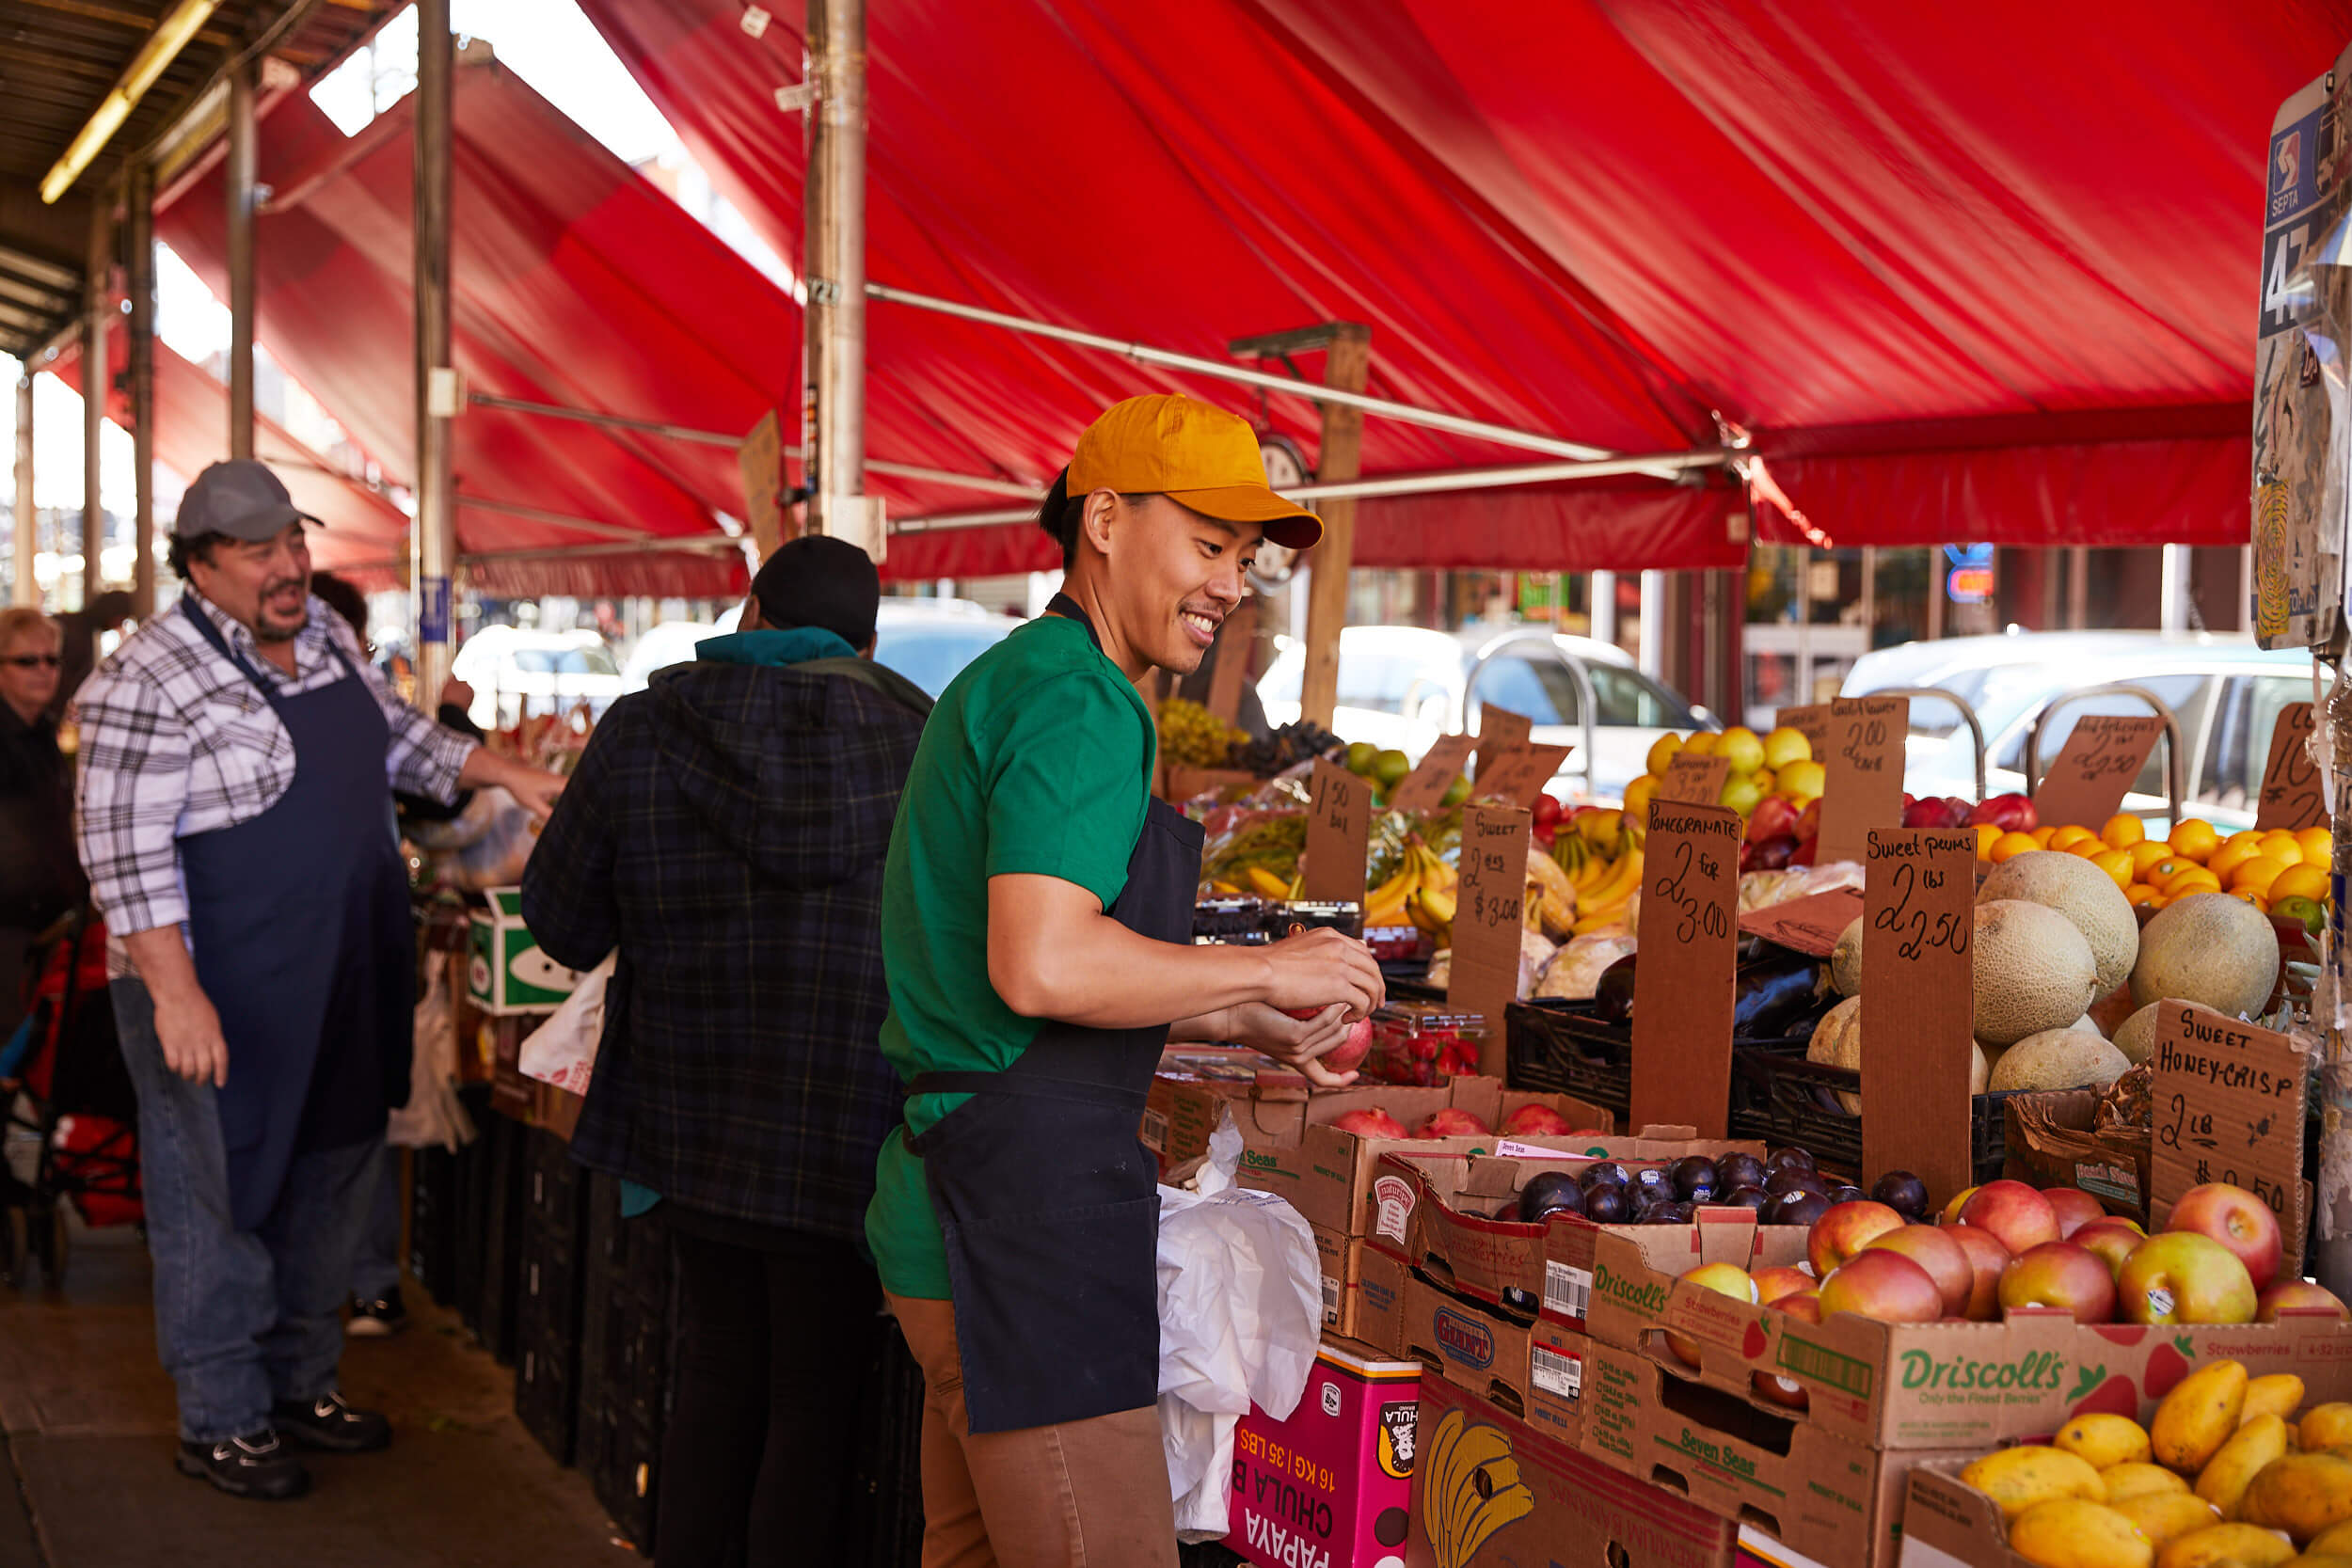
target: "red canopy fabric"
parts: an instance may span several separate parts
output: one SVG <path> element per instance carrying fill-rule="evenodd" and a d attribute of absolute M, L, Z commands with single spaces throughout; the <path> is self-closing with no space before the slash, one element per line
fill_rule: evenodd
<path fill-rule="evenodd" d="M 1231 338 L 1342 317 L 1373 325 L 1374 391 L 1634 452 L 1711 442 L 1716 410 L 1749 432 L 1791 502 L 1836 543 L 2238 544 L 2247 536 L 2248 423 L 2265 135 L 2279 102 L 2328 66 L 2352 30 L 2349 0 L 2296 0 L 2250 10 L 2174 0 L 2128 8 L 1989 0 L 1966 15 L 1829 0 L 1198 0 L 1176 14 L 1152 0 L 909 0 L 872 13 L 868 272 L 879 281 L 1216 357 Z M 581 0 L 585 9 L 705 166 L 784 256 L 801 253 L 803 138 L 773 95 L 801 76 L 800 7 L 784 4 L 762 38 L 746 35 L 737 0 Z M 874 372 L 904 375 L 929 428 L 875 420 L 873 451 L 923 462 L 963 441 L 1002 472 L 1049 473 L 1101 404 L 1173 379 L 1097 355 L 877 303 L 868 316 Z M 1724 554 L 1671 556 L 1705 528 L 1645 536 L 1663 513 L 1708 504 L 1655 483 L 1364 502 L 1359 563 L 1445 565 L 1494 552 L 1530 568 L 1601 565 L 1589 547 L 1651 565 L 1723 565 Z M 1523 457 L 1373 419 L 1363 466 L 1372 473 Z M 1043 543 L 1010 530 L 898 541 L 891 566 L 1039 562 Z M 1311 407 L 1277 396 L 1270 422 L 1314 449 Z M 1791 519 L 1761 511 L 1760 538 L 1803 538 Z M 1246 408 L 1248 393 L 1187 387 Z"/>

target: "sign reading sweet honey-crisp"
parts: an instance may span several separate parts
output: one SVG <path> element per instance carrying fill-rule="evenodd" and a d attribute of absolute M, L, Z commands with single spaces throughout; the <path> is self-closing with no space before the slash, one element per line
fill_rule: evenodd
<path fill-rule="evenodd" d="M 2287 1037 L 2185 1002 L 2166 1001 L 2159 1015 L 2152 1054 L 2151 1233 L 2166 1224 L 2175 1204 L 2193 1187 L 2217 1182 L 2242 1188 L 2269 1208 L 2278 1221 L 2289 1266 L 2302 1254 L 2307 1223 L 2303 1158 L 2309 1058 Z"/>

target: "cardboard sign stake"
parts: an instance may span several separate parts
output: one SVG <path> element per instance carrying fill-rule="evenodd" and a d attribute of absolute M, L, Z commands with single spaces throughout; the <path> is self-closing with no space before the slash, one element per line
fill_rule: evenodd
<path fill-rule="evenodd" d="M 2095 831 L 2119 810 L 2164 728 L 2164 721 L 2153 715 L 2085 714 L 2078 719 L 2058 755 L 2042 780 L 2032 785 L 2032 797 L 2040 821 L 2059 826 L 2080 823 Z"/>
<path fill-rule="evenodd" d="M 2150 1210 L 2152 1234 L 2169 1219 L 2175 1204 L 2192 1187 L 2216 1181 L 2242 1187 L 2269 1207 L 2278 1220 L 2283 1244 L 2282 1278 L 2295 1273 L 2303 1250 L 2308 1220 L 2303 1170 L 2305 1096 L 2311 1060 L 2285 1036 L 2223 1016 L 2192 1003 L 2167 1001 L 2159 1016 L 2151 1063 L 2153 1116 Z"/>
<path fill-rule="evenodd" d="M 1861 1026 L 1863 1186 L 1890 1170 L 1908 1170 L 1921 1179 L 1936 1205 L 1975 1182 L 1972 1131 L 1974 876 L 1976 835 L 1970 831 L 1882 829 L 1867 835 Z"/>
<path fill-rule="evenodd" d="M 1463 775 L 1474 742 L 1471 736 L 1457 734 L 1440 736 L 1389 798 L 1389 810 L 1410 815 L 1428 815 L 1441 809 L 1444 796 Z"/>
<path fill-rule="evenodd" d="M 1532 820 L 1528 812 L 1511 807 L 1474 805 L 1465 811 L 1447 999 L 1453 1011 L 1481 1014 L 1487 1028 L 1481 1053 L 1482 1072 L 1500 1079 L 1506 1068 L 1505 1009 L 1517 998 Z"/>
<path fill-rule="evenodd" d="M 1826 764 L 1829 750 L 1832 717 L 1831 705 L 1819 704 L 1779 708 L 1775 715 L 1775 726 L 1793 729 L 1804 736 L 1811 748 L 1813 759 Z"/>
<path fill-rule="evenodd" d="M 1817 863 L 1865 860 L 1870 831 L 1899 827 L 1909 700 L 1901 697 L 1862 697 L 1831 703 L 1827 752 L 1820 755 L 1825 777 Z"/>
<path fill-rule="evenodd" d="M 1302 895 L 1309 900 L 1363 903 L 1371 813 L 1371 784 L 1325 759 L 1314 761 L 1301 884 Z"/>
<path fill-rule="evenodd" d="M 1697 755 L 1678 752 L 1671 761 L 1655 799 L 1687 804 L 1720 805 L 1730 768 L 1730 759 L 1714 754 Z"/>
<path fill-rule="evenodd" d="M 1716 806 L 1653 800 L 1645 850 L 1634 1016 L 1629 1123 L 1634 1126 L 1677 1123 L 1693 1126 L 1702 1139 L 1722 1139 L 1727 1135 L 1736 968 L 1738 863 L 1743 827 L 1738 814 Z"/>
<path fill-rule="evenodd" d="M 1570 746 L 1520 743 L 1492 754 L 1484 760 L 1473 787 L 1473 798 L 1531 809 L 1573 750 Z"/>
<path fill-rule="evenodd" d="M 2281 710 L 2274 727 L 2254 827 L 2264 831 L 2278 829 L 2293 831 L 2329 825 L 2321 778 L 2306 746 L 2314 727 L 2312 703 L 2292 703 Z"/>
<path fill-rule="evenodd" d="M 1475 752 L 1474 775 L 1483 775 L 1489 764 L 1504 750 L 1526 742 L 1532 734 L 1533 722 L 1528 717 L 1487 704 L 1482 706 L 1480 727 Z"/>

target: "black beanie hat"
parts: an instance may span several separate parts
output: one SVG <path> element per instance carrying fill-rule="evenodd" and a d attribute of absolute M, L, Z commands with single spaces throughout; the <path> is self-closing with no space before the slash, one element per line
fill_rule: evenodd
<path fill-rule="evenodd" d="M 759 568 L 750 587 L 764 624 L 773 628 L 821 627 L 841 636 L 853 649 L 863 650 L 874 640 L 880 592 L 878 570 L 864 549 L 843 539 L 820 535 L 803 535 L 781 545 Z"/>

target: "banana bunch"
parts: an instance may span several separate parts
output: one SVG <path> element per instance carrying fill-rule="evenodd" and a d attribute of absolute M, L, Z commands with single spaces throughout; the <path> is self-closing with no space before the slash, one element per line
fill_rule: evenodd
<path fill-rule="evenodd" d="M 1531 847 L 1524 904 L 1527 927 L 1555 942 L 1565 940 L 1572 932 L 1581 899 L 1569 874 L 1553 856 L 1539 845 Z"/>
<path fill-rule="evenodd" d="M 1442 1416 L 1420 1458 L 1424 1476 L 1422 1527 L 1433 1549 L 1437 1568 L 1464 1568 L 1492 1534 L 1529 1514 L 1534 1506 L 1532 1491 L 1521 1481 L 1507 1433 L 1488 1423 L 1470 1425 L 1458 1407 Z"/>
<path fill-rule="evenodd" d="M 1450 928 L 1454 908 L 1454 890 L 1457 882 L 1456 872 L 1417 838 L 1406 847 L 1399 869 L 1386 881 L 1367 895 L 1364 918 L 1366 928 L 1411 924 L 1442 939 Z"/>
<path fill-rule="evenodd" d="M 1630 902 L 1640 890 L 1645 858 L 1643 849 L 1628 846 L 1613 861 L 1588 860 L 1581 870 L 1568 873 L 1576 891 L 1578 917 L 1573 927 L 1573 935 L 1584 935 L 1630 924 Z"/>

